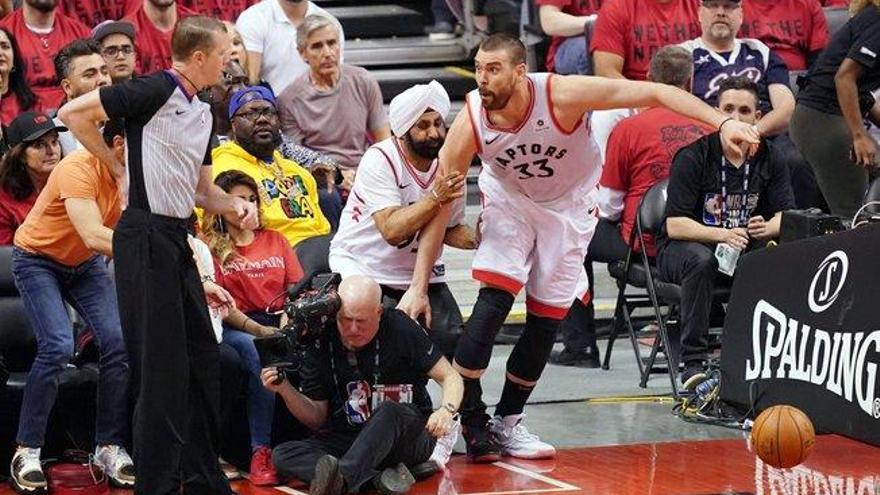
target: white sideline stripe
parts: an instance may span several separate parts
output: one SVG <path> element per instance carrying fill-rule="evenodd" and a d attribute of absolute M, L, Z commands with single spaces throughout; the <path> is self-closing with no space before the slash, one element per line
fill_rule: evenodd
<path fill-rule="evenodd" d="M 283 486 L 276 486 L 275 489 L 287 494 L 294 495 L 308 495 L 307 493 L 299 491 L 289 487 Z"/>
<path fill-rule="evenodd" d="M 514 465 L 499 461 L 492 464 L 493 465 L 537 480 L 549 484 L 558 488 L 558 491 L 573 491 L 580 490 L 580 488 L 576 486 L 545 476 Z M 528 493 L 526 492 L 517 492 L 520 493 Z"/>

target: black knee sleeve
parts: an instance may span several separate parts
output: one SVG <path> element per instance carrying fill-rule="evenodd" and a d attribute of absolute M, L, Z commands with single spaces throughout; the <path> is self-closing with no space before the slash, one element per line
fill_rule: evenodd
<path fill-rule="evenodd" d="M 462 367 L 472 370 L 483 370 L 488 366 L 495 338 L 511 309 L 515 296 L 501 289 L 485 287 L 480 289 L 479 294 L 472 313 L 465 326 L 465 330 L 458 343 L 455 355 L 455 361 Z"/>
<path fill-rule="evenodd" d="M 522 380 L 532 382 L 539 379 L 546 364 L 555 341 L 557 329 L 560 322 L 554 319 L 535 316 L 531 314 L 527 314 L 525 327 L 521 336 L 512 351 L 507 363 L 507 372 Z"/>

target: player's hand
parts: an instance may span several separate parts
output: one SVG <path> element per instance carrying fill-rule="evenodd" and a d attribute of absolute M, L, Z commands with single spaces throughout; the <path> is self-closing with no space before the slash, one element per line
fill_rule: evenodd
<path fill-rule="evenodd" d="M 264 387 L 274 393 L 278 393 L 285 386 L 286 378 L 283 374 L 279 372 L 278 368 L 272 367 L 262 369 L 260 376 L 261 381 Z"/>
<path fill-rule="evenodd" d="M 211 281 L 204 281 L 203 287 L 208 305 L 211 309 L 219 311 L 223 314 L 227 314 L 230 309 L 235 308 L 234 298 L 222 287 Z"/>
<path fill-rule="evenodd" d="M 454 424 L 454 415 L 444 408 L 443 407 L 433 412 L 427 421 L 425 429 L 435 437 L 439 439 L 448 433 Z"/>
<path fill-rule="evenodd" d="M 424 316 L 425 322 L 427 328 L 431 328 L 431 307 L 426 293 L 421 291 L 417 291 L 411 286 L 404 294 L 396 308 L 405 313 L 417 322 L 420 316 Z"/>
<path fill-rule="evenodd" d="M 720 136 L 723 148 L 737 158 L 747 158 L 754 155 L 757 151 L 760 143 L 760 135 L 756 127 L 750 124 L 734 120 L 727 120 L 722 125 L 720 131 Z"/>
<path fill-rule="evenodd" d="M 434 199 L 442 205 L 448 204 L 450 202 L 463 196 L 465 192 L 464 183 L 465 185 L 465 177 L 457 171 L 453 171 L 446 175 L 436 178 L 432 190 Z"/>
<path fill-rule="evenodd" d="M 749 239 L 747 230 L 743 228 L 735 228 L 731 229 L 723 229 L 721 241 L 733 248 L 742 251 L 748 246 Z"/>
<path fill-rule="evenodd" d="M 259 227 L 259 219 L 256 204 L 242 199 L 238 197 L 233 197 L 233 208 L 240 221 L 240 228 L 247 230 L 253 230 Z"/>
<path fill-rule="evenodd" d="M 355 181 L 356 169 L 354 168 L 340 168 L 340 172 L 344 181 L 338 186 L 342 189 L 350 191 L 353 185 L 354 179 Z"/>
<path fill-rule="evenodd" d="M 756 216 L 749 219 L 747 226 L 747 230 L 750 237 L 757 239 L 765 239 L 770 237 L 768 228 L 768 224 L 762 216 Z"/>
<path fill-rule="evenodd" d="M 878 151 L 876 142 L 868 133 L 864 133 L 855 137 L 853 141 L 852 158 L 855 163 L 867 169 L 872 169 L 877 165 Z"/>

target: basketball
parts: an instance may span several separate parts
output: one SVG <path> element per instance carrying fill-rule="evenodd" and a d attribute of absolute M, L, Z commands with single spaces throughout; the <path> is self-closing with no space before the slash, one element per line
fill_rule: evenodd
<path fill-rule="evenodd" d="M 756 419 L 753 425 L 750 439 L 752 451 L 756 453 L 765 463 L 777 468 L 789 468 L 799 465 L 808 457 L 814 447 L 815 439 L 815 433 L 813 425 L 807 415 L 797 408 L 787 405 L 777 405 L 764 410 Z"/>

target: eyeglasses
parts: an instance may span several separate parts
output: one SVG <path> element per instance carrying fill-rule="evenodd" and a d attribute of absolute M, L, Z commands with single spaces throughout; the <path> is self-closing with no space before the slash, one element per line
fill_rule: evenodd
<path fill-rule="evenodd" d="M 278 114 L 276 109 L 272 107 L 267 107 L 258 110 L 254 110 L 242 111 L 237 113 L 232 116 L 236 117 L 240 117 L 252 122 L 256 121 L 261 117 L 265 117 L 269 119 L 277 118 Z"/>
<path fill-rule="evenodd" d="M 131 55 L 134 51 L 133 46 L 129 45 L 118 45 L 116 46 L 108 46 L 103 48 L 101 52 L 103 56 L 110 57 L 116 57 L 120 52 L 124 55 Z"/>

